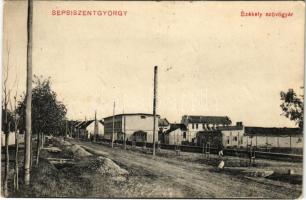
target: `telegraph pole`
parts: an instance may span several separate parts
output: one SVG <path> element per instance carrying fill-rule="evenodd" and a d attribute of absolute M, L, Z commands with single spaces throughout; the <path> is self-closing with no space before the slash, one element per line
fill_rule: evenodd
<path fill-rule="evenodd" d="M 30 177 L 31 161 L 32 149 L 31 145 L 32 141 L 32 120 L 31 116 L 32 110 L 32 38 L 33 8 L 33 0 L 28 0 L 28 4 L 27 29 L 27 63 L 26 96 L 26 100 L 25 121 L 25 145 L 24 166 L 24 184 L 29 186 L 30 182 Z"/>
<path fill-rule="evenodd" d="M 123 134 L 124 138 L 124 142 L 123 140 L 124 148 L 126 151 L 126 118 L 124 114 L 124 108 L 123 110 L 123 124 L 124 122 L 123 126 L 123 130 L 124 136 Z"/>
<path fill-rule="evenodd" d="M 154 68 L 154 83 L 153 100 L 153 156 L 155 156 L 156 152 L 155 147 L 155 143 L 156 121 L 156 115 L 157 99 L 157 74 L 158 68 L 156 65 Z"/>
<path fill-rule="evenodd" d="M 97 113 L 95 110 L 95 114 L 94 129 L 94 141 L 95 143 L 98 135 L 99 130 L 97 118 Z"/>
<path fill-rule="evenodd" d="M 112 134 L 111 147 L 113 148 L 114 139 L 114 135 L 115 121 L 115 102 L 114 100 L 113 107 L 113 117 L 112 130 Z"/>

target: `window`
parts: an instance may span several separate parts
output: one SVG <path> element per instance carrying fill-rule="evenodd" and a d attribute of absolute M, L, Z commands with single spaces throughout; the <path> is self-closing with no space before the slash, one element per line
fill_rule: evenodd
<path fill-rule="evenodd" d="M 183 138 L 186 139 L 186 132 L 183 132 Z"/>
<path fill-rule="evenodd" d="M 196 129 L 198 129 L 198 124 L 196 124 Z"/>
<path fill-rule="evenodd" d="M 145 119 L 147 117 L 145 116 L 141 116 L 141 119 Z"/>
<path fill-rule="evenodd" d="M 192 122 L 192 129 L 194 129 L 194 124 Z"/>
<path fill-rule="evenodd" d="M 238 139 L 236 135 L 234 138 L 234 141 L 238 141 Z"/>

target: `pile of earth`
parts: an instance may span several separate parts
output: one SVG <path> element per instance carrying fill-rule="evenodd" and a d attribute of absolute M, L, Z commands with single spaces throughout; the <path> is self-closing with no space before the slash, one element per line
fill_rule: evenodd
<path fill-rule="evenodd" d="M 93 155 L 80 146 L 75 144 L 70 145 L 64 146 L 66 147 L 65 149 L 70 152 L 74 154 L 77 157 L 84 157 L 91 156 Z"/>
<path fill-rule="evenodd" d="M 113 161 L 111 159 L 104 157 L 101 156 L 97 157 L 89 157 L 76 164 L 75 167 L 76 168 L 81 171 L 84 172 L 99 174 L 103 176 L 109 177 L 114 180 L 119 181 L 123 181 L 127 180 L 129 173 L 128 171 L 122 168 Z"/>
<path fill-rule="evenodd" d="M 86 173 L 94 173 L 109 177 L 114 180 L 121 181 L 126 181 L 129 174 L 129 172 L 128 171 L 122 168 L 113 161 L 110 159 L 103 156 L 99 156 L 97 157 L 87 151 L 81 146 L 76 144 L 72 144 L 69 142 L 62 139 L 54 138 L 54 144 L 58 146 L 65 151 L 71 153 L 74 157 L 78 158 L 76 163 L 71 170 L 74 170 L 81 174 Z"/>
<path fill-rule="evenodd" d="M 76 157 L 80 158 L 84 157 L 91 156 L 93 155 L 87 151 L 79 145 L 75 144 L 71 144 L 71 143 L 62 139 L 57 138 L 53 138 L 54 144 L 55 145 L 61 148 L 65 151 L 71 154 Z"/>

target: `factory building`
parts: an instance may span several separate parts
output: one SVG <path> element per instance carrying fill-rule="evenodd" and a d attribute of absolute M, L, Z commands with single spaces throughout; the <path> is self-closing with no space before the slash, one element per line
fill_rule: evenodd
<path fill-rule="evenodd" d="M 114 140 L 123 141 L 124 138 L 128 141 L 146 142 L 151 143 L 153 142 L 153 123 L 154 117 L 152 114 L 142 113 L 129 113 L 127 114 L 120 114 L 104 118 L 104 138 L 108 139 L 112 139 L 112 135 L 114 131 Z M 158 124 L 160 117 L 159 115 L 156 115 L 155 134 L 155 141 L 158 142 L 158 132 L 159 128 Z"/>

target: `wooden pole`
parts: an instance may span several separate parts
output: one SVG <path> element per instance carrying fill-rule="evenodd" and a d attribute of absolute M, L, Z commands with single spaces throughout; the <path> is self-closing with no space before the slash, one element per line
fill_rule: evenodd
<path fill-rule="evenodd" d="M 124 116 L 123 115 L 124 119 L 124 148 L 126 151 L 126 117 Z"/>
<path fill-rule="evenodd" d="M 115 121 L 115 102 L 114 100 L 113 107 L 113 117 L 112 130 L 112 134 L 111 147 L 113 148 L 114 139 L 114 135 Z"/>
<path fill-rule="evenodd" d="M 24 181 L 25 185 L 29 185 L 30 183 L 30 177 L 31 155 L 31 126 L 32 118 L 31 120 L 32 100 L 32 32 L 33 10 L 33 0 L 28 0 L 28 6 L 27 27 L 27 69 L 26 90 L 26 105 L 25 130 L 26 128 L 25 137 L 25 146 L 24 167 Z"/>
<path fill-rule="evenodd" d="M 156 123 L 156 115 L 157 99 L 157 76 L 158 68 L 156 65 L 154 68 L 154 82 L 153 99 L 153 118 L 154 116 L 153 121 L 153 156 L 155 156 L 156 152 L 155 145 Z"/>
<path fill-rule="evenodd" d="M 95 110 L 95 115 L 94 130 L 94 141 L 95 143 L 98 135 L 98 133 L 99 129 L 98 131 L 99 126 L 98 128 L 98 123 L 96 115 L 96 111 Z"/>

